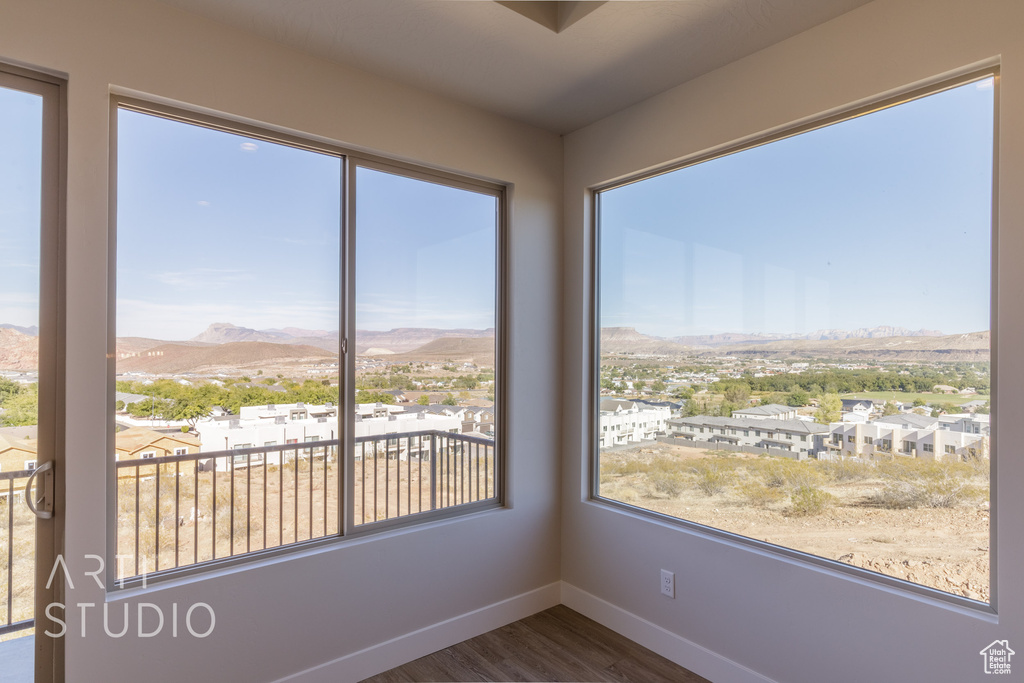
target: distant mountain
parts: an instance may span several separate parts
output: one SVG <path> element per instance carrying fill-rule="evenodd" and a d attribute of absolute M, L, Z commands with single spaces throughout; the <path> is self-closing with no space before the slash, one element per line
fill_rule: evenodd
<path fill-rule="evenodd" d="M 822 329 L 806 334 L 766 333 L 762 334 L 724 333 L 709 335 L 673 337 L 669 341 L 689 346 L 719 346 L 728 344 L 751 343 L 765 343 L 784 340 L 838 340 L 856 338 L 916 337 L 920 336 L 931 337 L 943 336 L 942 332 L 925 329 L 914 331 L 901 327 L 880 326 L 872 328 L 862 328 L 852 331 L 837 329 Z"/>
<path fill-rule="evenodd" d="M 38 326 L 33 325 L 33 326 L 26 327 L 5 323 L 0 323 L 0 329 L 10 329 L 15 330 L 25 335 L 32 336 L 38 336 Z"/>
<path fill-rule="evenodd" d="M 284 332 L 267 330 L 263 331 L 242 327 L 229 323 L 213 323 L 205 331 L 194 337 L 190 341 L 214 344 L 220 344 L 238 342 L 261 342 L 284 343 L 292 337 Z"/>
<path fill-rule="evenodd" d="M 917 337 L 940 337 L 945 335 L 939 331 L 922 329 L 914 331 L 902 327 L 884 326 L 880 326 L 872 328 L 862 328 L 852 331 L 829 329 L 818 330 L 802 337 L 811 340 L 837 340 L 853 338 Z"/>

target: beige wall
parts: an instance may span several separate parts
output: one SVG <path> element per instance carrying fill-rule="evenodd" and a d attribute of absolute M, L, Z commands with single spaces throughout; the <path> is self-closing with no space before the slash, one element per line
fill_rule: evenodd
<path fill-rule="evenodd" d="M 843 574 L 587 502 L 587 337 L 588 250 L 590 237 L 586 199 L 588 187 L 703 152 L 996 58 L 1002 62 L 998 284 L 998 370 L 997 409 L 1010 425 L 1024 410 L 1024 363 L 1018 352 L 1024 340 L 1024 312 L 1015 293 L 1024 290 L 1024 271 L 1019 266 L 1024 247 L 1024 91 L 1024 4 L 1018 0 L 880 0 L 566 136 L 564 328 L 563 581 L 602 601 L 607 613 L 640 617 L 633 622 L 701 665 L 711 662 L 721 680 L 757 680 L 754 672 L 787 683 L 831 681 L 972 681 L 985 679 L 979 651 L 997 637 L 1024 644 L 1024 499 L 1016 493 L 1024 479 L 1024 460 L 1012 438 L 997 453 L 995 618 Z M 676 572 L 677 599 L 659 596 L 658 578 L 661 567 Z M 723 665 L 723 657 L 748 669 Z"/>
<path fill-rule="evenodd" d="M 149 0 L 0 0 L 0 58 L 68 74 L 69 94 L 67 433 L 75 435 L 67 460 L 67 559 L 76 578 L 95 565 L 82 559 L 87 554 L 103 555 L 108 541 L 105 529 L 107 436 L 104 429 L 108 163 L 108 99 L 111 89 L 147 94 L 379 152 L 512 184 L 511 273 L 511 339 L 510 508 L 340 544 L 334 547 L 149 589 L 143 595 L 115 598 L 159 604 L 169 616 L 171 603 L 207 602 L 216 609 L 216 631 L 207 639 L 171 638 L 169 630 L 152 639 L 105 637 L 99 610 L 88 619 L 86 639 L 76 610 L 68 614 L 67 681 L 217 680 L 226 681 L 270 681 L 555 582 L 559 572 L 558 479 L 556 401 L 558 338 L 558 277 L 561 207 L 561 141 L 557 136 L 259 39 Z M 103 604 L 107 597 L 92 580 L 76 580 L 67 602 Z"/>

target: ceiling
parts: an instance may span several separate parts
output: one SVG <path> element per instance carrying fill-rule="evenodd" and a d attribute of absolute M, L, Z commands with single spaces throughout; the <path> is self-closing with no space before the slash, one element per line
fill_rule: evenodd
<path fill-rule="evenodd" d="M 858 7 L 869 0 L 614 0 L 603 2 L 550 2 L 557 7 L 547 11 L 546 2 L 495 2 L 485 0 L 161 0 L 169 4 L 266 37 L 302 50 L 560 133 L 573 131 L 619 110 Z"/>

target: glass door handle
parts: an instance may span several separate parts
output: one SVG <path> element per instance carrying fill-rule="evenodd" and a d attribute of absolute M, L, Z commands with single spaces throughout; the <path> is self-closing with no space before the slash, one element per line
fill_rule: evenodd
<path fill-rule="evenodd" d="M 53 461 L 47 461 L 33 470 L 26 484 L 25 491 L 25 500 L 28 507 L 39 519 L 50 519 L 53 515 Z M 44 474 L 41 483 L 41 496 L 33 501 L 32 492 L 32 484 L 40 473 Z"/>

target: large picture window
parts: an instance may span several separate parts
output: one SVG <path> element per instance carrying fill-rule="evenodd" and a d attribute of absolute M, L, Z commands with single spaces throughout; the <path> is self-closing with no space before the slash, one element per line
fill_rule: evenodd
<path fill-rule="evenodd" d="M 173 571 L 405 523 L 493 506 L 500 502 L 500 452 L 496 414 L 500 414 L 499 261 L 503 190 L 497 185 L 351 154 L 345 150 L 128 100 L 115 102 L 117 217 L 116 223 L 115 328 L 112 332 L 111 466 L 116 475 L 117 581 Z"/>
<path fill-rule="evenodd" d="M 993 428 L 991 332 L 995 75 L 983 74 L 696 162 L 600 189 L 597 193 L 597 394 L 594 398 L 595 496 L 770 546 L 845 564 L 977 602 L 989 602 L 989 479 Z"/>

